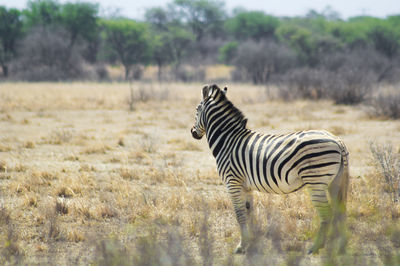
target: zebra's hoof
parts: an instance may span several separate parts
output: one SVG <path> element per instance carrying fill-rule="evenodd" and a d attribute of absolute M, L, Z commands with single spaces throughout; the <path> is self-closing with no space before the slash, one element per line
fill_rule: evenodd
<path fill-rule="evenodd" d="M 237 254 L 245 254 L 245 249 L 240 245 L 235 249 L 234 253 Z"/>

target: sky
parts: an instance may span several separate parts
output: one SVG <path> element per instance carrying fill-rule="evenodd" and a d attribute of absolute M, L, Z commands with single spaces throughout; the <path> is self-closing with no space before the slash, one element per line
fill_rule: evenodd
<path fill-rule="evenodd" d="M 249 10 L 261 10 L 268 14 L 279 16 L 295 16 L 304 15 L 311 9 L 321 12 L 328 6 L 332 9 L 340 14 L 342 19 L 346 19 L 353 16 L 364 15 L 369 15 L 383 18 L 389 15 L 400 14 L 400 0 L 337 0 L 333 1 L 321 0 L 271 0 L 267 1 L 259 0 L 225 0 L 224 2 L 227 10 L 230 11 L 236 7 L 243 7 Z M 146 9 L 158 6 L 164 6 L 173 1 L 153 0 L 81 0 L 81 2 L 88 2 L 99 3 L 103 14 L 109 14 L 118 10 L 120 15 L 135 19 L 142 19 Z M 0 5 L 22 9 L 26 7 L 27 0 L 0 0 Z M 76 2 L 76 0 L 57 0 L 61 3 L 70 2 Z"/>

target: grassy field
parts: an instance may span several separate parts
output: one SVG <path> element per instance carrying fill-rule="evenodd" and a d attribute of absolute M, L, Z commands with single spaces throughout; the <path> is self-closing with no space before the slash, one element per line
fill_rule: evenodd
<path fill-rule="evenodd" d="M 195 108 L 200 100 L 202 84 L 114 83 L 1 83 L 0 91 L 0 263 L 51 264 L 139 265 L 144 264 L 256 264 L 260 262 L 274 264 L 318 264 L 332 260 L 324 249 L 316 256 L 305 255 L 319 223 L 306 190 L 284 196 L 255 193 L 256 226 L 259 231 L 256 247 L 246 255 L 231 255 L 239 240 L 239 231 L 227 192 L 216 173 L 214 160 L 205 140 L 197 141 L 191 138 L 190 129 L 194 122 Z M 228 96 L 244 113 L 249 120 L 248 127 L 266 133 L 280 133 L 309 129 L 325 129 L 341 137 L 349 149 L 351 181 L 348 208 L 348 231 L 350 238 L 347 256 L 333 259 L 349 264 L 385 264 L 400 263 L 400 203 L 393 202 L 379 167 L 373 159 L 370 149 L 370 142 L 391 143 L 395 156 L 400 154 L 400 121 L 371 119 L 361 106 L 337 106 L 328 101 L 293 101 L 269 100 L 265 88 L 243 84 L 228 84 Z"/>

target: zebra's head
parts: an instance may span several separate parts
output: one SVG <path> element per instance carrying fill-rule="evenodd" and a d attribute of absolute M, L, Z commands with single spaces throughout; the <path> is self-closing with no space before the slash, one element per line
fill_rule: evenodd
<path fill-rule="evenodd" d="M 197 105 L 196 112 L 195 123 L 191 129 L 192 136 L 196 139 L 200 139 L 204 136 L 205 132 L 205 108 L 210 101 L 214 100 L 221 95 L 225 95 L 227 91 L 227 87 L 225 87 L 222 91 L 216 84 L 209 86 L 204 86 L 202 90 L 202 100 L 198 106 Z"/>

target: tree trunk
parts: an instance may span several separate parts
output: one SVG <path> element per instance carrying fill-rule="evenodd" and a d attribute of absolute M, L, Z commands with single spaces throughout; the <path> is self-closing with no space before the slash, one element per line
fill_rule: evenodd
<path fill-rule="evenodd" d="M 66 59 L 66 62 L 69 61 L 70 57 L 71 57 L 72 51 L 73 50 L 76 39 L 76 34 L 72 34 L 69 45 L 68 46 L 68 51 Z"/>
<path fill-rule="evenodd" d="M 130 67 L 128 65 L 124 65 L 125 71 L 125 81 L 128 81 L 130 72 Z"/>
<path fill-rule="evenodd" d="M 162 74 L 162 65 L 159 61 L 158 66 L 158 81 L 161 82 Z"/>
<path fill-rule="evenodd" d="M 8 77 L 8 66 L 6 65 L 2 65 L 2 69 L 3 75 L 4 77 Z"/>

